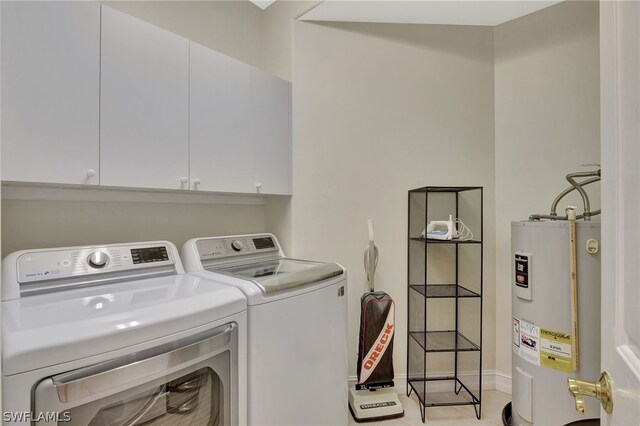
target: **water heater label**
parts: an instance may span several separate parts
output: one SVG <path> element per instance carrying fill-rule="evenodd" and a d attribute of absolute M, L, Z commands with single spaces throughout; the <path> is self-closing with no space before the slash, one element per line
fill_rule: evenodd
<path fill-rule="evenodd" d="M 529 255 L 524 254 L 520 253 L 515 253 L 515 285 L 522 288 L 529 288 Z"/>
<path fill-rule="evenodd" d="M 515 266 L 514 271 L 514 289 L 517 297 L 524 300 L 533 301 L 533 295 L 532 260 L 533 256 L 531 253 L 515 252 L 514 257 Z"/>
<path fill-rule="evenodd" d="M 525 320 L 513 317 L 513 334 L 514 332 L 513 351 L 523 359 L 535 365 L 540 365 L 540 328 L 534 324 Z M 517 336 L 516 335 L 517 330 L 519 332 Z"/>
<path fill-rule="evenodd" d="M 542 366 L 567 373 L 572 373 L 571 335 L 561 332 L 544 329 L 540 329 L 541 347 L 541 351 L 540 358 Z"/>

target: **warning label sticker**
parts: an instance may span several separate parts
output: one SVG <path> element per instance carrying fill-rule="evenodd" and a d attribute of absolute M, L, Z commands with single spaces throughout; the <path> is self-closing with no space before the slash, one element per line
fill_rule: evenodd
<path fill-rule="evenodd" d="M 519 354 L 520 346 L 520 322 L 518 318 L 513 317 L 513 351 L 517 354 Z"/>
<path fill-rule="evenodd" d="M 572 372 L 571 347 L 571 335 L 561 332 L 544 329 L 540 329 L 541 349 L 540 364 L 545 367 L 568 373 Z"/>
<path fill-rule="evenodd" d="M 532 323 L 521 319 L 520 322 L 520 357 L 536 365 L 540 365 L 540 328 Z"/>

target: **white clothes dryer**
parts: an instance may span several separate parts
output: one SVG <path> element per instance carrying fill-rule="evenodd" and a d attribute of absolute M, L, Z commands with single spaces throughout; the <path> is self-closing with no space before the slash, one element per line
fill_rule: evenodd
<path fill-rule="evenodd" d="M 183 245 L 182 255 L 186 271 L 229 284 L 242 290 L 248 302 L 248 420 L 250 425 L 344 425 L 348 424 L 347 337 L 347 273 L 340 265 L 286 258 L 276 238 L 270 234 L 257 234 L 193 239 Z"/>
<path fill-rule="evenodd" d="M 75 247 L 19 251 L 8 256 L 2 261 L 2 350 L 3 422 L 12 424 L 125 425 L 233 425 L 246 423 L 246 299 L 238 289 L 200 277 L 185 275 L 175 245 L 165 241 L 145 243 Z"/>

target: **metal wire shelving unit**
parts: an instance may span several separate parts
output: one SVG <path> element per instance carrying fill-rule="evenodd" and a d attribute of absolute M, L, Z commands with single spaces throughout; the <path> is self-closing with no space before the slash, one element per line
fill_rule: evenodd
<path fill-rule="evenodd" d="M 427 407 L 472 405 L 477 418 L 481 419 L 482 375 L 482 314 L 483 292 L 483 187 L 453 187 L 427 186 L 408 191 L 408 242 L 407 295 L 408 299 L 407 320 L 408 327 L 407 352 L 407 395 L 416 394 L 421 407 L 421 414 L 423 423 Z M 431 220 L 447 219 L 449 214 L 464 221 L 474 233 L 474 237 L 467 240 L 438 240 L 425 238 L 420 234 Z"/>

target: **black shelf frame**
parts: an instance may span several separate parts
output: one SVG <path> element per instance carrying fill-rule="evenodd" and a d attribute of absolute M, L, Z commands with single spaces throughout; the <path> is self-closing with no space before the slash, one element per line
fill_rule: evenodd
<path fill-rule="evenodd" d="M 457 244 L 455 245 L 462 244 L 482 244 L 482 241 L 476 240 L 446 240 L 428 239 L 421 237 L 410 237 L 410 240 L 422 242 L 426 244 Z"/>
<path fill-rule="evenodd" d="M 407 345 L 407 396 L 414 392 L 418 398 L 421 408 L 421 416 L 424 424 L 426 408 L 433 407 L 473 405 L 477 419 L 481 419 L 482 383 L 482 323 L 484 256 L 483 239 L 484 235 L 483 216 L 483 187 L 475 186 L 426 186 L 408 191 L 407 289 L 408 306 L 407 313 L 408 334 Z M 459 217 L 459 194 L 467 191 L 479 191 L 479 214 L 480 238 L 472 240 L 440 240 L 424 238 L 412 232 L 412 195 L 424 193 L 424 229 L 427 225 L 429 214 L 429 193 L 451 194 L 455 199 L 455 217 Z M 427 264 L 429 245 L 444 245 L 455 246 L 455 281 L 447 283 L 432 283 L 428 281 L 428 268 Z M 455 328 L 451 330 L 429 330 L 427 322 L 427 303 L 428 299 L 454 299 Z M 460 276 L 459 270 L 460 245 L 479 245 L 479 291 L 474 291 L 459 282 Z M 475 342 L 461 333 L 459 328 L 460 300 L 479 300 L 479 341 Z M 479 359 L 477 375 L 478 390 L 471 390 L 463 381 L 458 372 L 459 357 L 460 353 L 477 353 Z M 449 353 L 453 355 L 453 375 L 435 376 L 428 376 L 427 355 L 434 353 Z M 411 281 L 411 245 L 421 242 L 424 246 L 424 281 L 417 283 Z M 412 293 L 424 299 L 424 316 L 420 330 L 411 330 L 411 299 Z M 412 344 L 417 344 L 421 351 L 424 363 L 422 373 L 417 376 L 411 374 L 410 356 Z M 451 385 L 452 392 L 427 392 L 427 387 L 438 383 L 440 390 Z"/>
<path fill-rule="evenodd" d="M 415 393 L 423 407 L 433 407 L 454 406 L 473 405 L 478 408 L 481 403 L 479 399 L 455 376 L 435 376 L 419 380 L 411 379 L 408 381 L 408 385 Z M 425 392 L 425 387 L 427 383 L 444 382 L 453 382 L 454 386 L 454 390 L 452 393 L 448 392 L 429 393 Z M 479 419 L 478 409 L 476 407 L 476 414 Z M 423 422 L 425 421 L 423 415 Z"/>
<path fill-rule="evenodd" d="M 408 287 L 420 293 L 427 298 L 449 298 L 460 297 L 464 298 L 471 297 L 482 297 L 479 293 L 473 291 L 459 284 L 429 284 L 425 285 L 421 284 L 412 284 Z"/>

